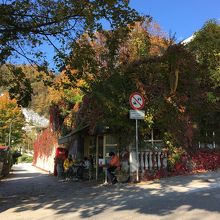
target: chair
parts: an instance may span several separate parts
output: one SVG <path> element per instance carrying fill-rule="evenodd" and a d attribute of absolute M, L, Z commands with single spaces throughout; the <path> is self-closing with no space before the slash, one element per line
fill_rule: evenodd
<path fill-rule="evenodd" d="M 83 178 L 90 181 L 92 179 L 93 175 L 93 168 L 91 165 L 87 168 L 84 168 L 83 174 Z"/>

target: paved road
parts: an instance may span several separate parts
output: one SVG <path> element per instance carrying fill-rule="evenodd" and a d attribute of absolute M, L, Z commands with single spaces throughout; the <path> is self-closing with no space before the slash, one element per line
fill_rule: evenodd
<path fill-rule="evenodd" d="M 13 167 L 13 173 L 6 179 L 0 180 L 0 219 L 5 220 L 39 220 L 51 220 L 55 219 L 64 220 L 92 219 L 97 220 L 103 219 L 108 220 L 152 220 L 156 219 L 169 220 L 199 220 L 203 219 L 212 220 L 220 220 L 220 171 L 197 175 L 167 178 L 159 181 L 154 181 L 146 183 L 111 186 L 105 186 L 92 183 L 88 183 L 70 182 L 66 183 L 60 182 L 54 177 L 47 174 L 33 167 L 29 164 L 20 164 Z"/>

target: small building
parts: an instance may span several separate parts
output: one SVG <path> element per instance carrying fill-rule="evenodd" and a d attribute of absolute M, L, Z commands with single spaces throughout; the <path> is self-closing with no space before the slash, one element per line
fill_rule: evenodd
<path fill-rule="evenodd" d="M 109 153 L 113 151 L 121 157 L 124 152 L 128 152 L 128 164 L 130 168 L 130 175 L 136 178 L 135 175 L 137 171 L 137 167 L 142 176 L 147 172 L 158 169 L 167 167 L 167 153 L 160 148 L 156 148 L 153 150 L 153 146 L 159 146 L 157 145 L 163 141 L 154 139 L 153 131 L 151 134 L 151 138 L 148 140 L 146 140 L 146 148 L 139 149 L 138 158 L 137 155 L 135 145 L 131 143 L 128 147 L 120 146 L 117 141 L 114 135 L 108 127 L 98 127 L 95 131 L 93 135 L 89 134 L 89 126 L 84 126 L 73 131 L 67 135 L 59 138 L 58 140 L 58 144 L 61 145 L 68 150 L 69 154 L 71 154 L 73 158 L 78 160 L 83 159 L 84 156 L 91 158 L 94 162 L 94 166 L 96 171 L 96 178 L 98 178 L 99 166 L 104 164 L 108 162 L 109 158 Z M 148 147 L 150 143 L 151 148 Z"/>
<path fill-rule="evenodd" d="M 85 157 L 86 157 L 90 158 L 93 162 L 94 167 L 96 167 L 96 178 L 98 174 L 98 165 L 99 163 L 103 163 L 108 157 L 109 152 L 113 151 L 117 153 L 119 153 L 120 149 L 118 144 L 116 140 L 109 130 L 108 128 L 100 128 L 102 127 L 97 128 L 93 135 L 89 134 L 89 128 L 88 126 L 84 126 L 73 131 L 67 135 L 59 138 L 58 140 L 58 144 L 63 147 L 67 149 L 69 154 L 71 154 L 73 159 L 81 160 Z"/>

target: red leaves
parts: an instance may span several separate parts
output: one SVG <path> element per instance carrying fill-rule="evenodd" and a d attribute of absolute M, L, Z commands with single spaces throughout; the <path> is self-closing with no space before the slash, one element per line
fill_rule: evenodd
<path fill-rule="evenodd" d="M 220 168 L 220 151 L 212 150 L 206 150 L 202 149 L 204 150 L 198 150 L 198 151 L 194 153 L 186 154 L 186 153 L 182 155 L 180 161 L 176 163 L 173 170 L 168 172 L 164 169 L 147 171 L 146 172 L 143 178 L 143 180 L 148 180 L 159 179 L 168 176 L 182 175 L 186 174 L 203 172 L 208 171 L 212 171 L 217 169 Z"/>
<path fill-rule="evenodd" d="M 180 162 L 175 165 L 175 168 L 174 173 L 181 175 L 182 174 L 191 173 L 195 173 L 203 171 L 215 170 L 219 168 L 220 168 L 220 151 L 210 150 L 200 150 L 192 154 L 188 154 L 182 157 Z"/>
<path fill-rule="evenodd" d="M 33 163 L 36 163 L 37 159 L 43 157 L 49 157 L 53 151 L 53 150 L 57 145 L 57 136 L 52 132 L 51 128 L 47 128 L 40 134 L 39 134 L 37 139 L 34 143 L 34 158 Z"/>
<path fill-rule="evenodd" d="M 192 161 L 195 166 L 195 170 L 215 170 L 219 168 L 220 168 L 220 152 L 218 151 L 203 151 L 205 150 L 197 152 L 195 155 L 192 155 Z"/>

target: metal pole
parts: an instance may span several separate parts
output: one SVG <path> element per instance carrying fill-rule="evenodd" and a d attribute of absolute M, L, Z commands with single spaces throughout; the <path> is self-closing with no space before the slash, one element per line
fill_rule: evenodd
<path fill-rule="evenodd" d="M 154 137 L 153 132 L 153 128 L 151 131 L 151 145 L 153 150 L 154 145 L 153 140 L 154 142 L 153 135 Z"/>
<path fill-rule="evenodd" d="M 98 165 L 99 161 L 99 158 L 98 157 L 99 153 L 98 152 L 99 148 L 98 143 L 98 134 L 96 137 L 96 180 L 98 180 L 98 171 L 99 163 Z"/>
<path fill-rule="evenodd" d="M 12 119 L 9 126 L 9 148 L 11 145 L 11 131 L 12 123 Z"/>
<path fill-rule="evenodd" d="M 139 182 L 139 162 L 138 147 L 138 121 L 136 118 L 136 156 L 137 154 L 136 159 L 137 163 L 136 161 L 137 164 L 136 177 L 137 182 Z"/>
<path fill-rule="evenodd" d="M 105 175 L 105 180 L 104 184 L 108 184 L 107 173 L 107 169 L 106 164 L 107 166 L 106 153 L 106 135 L 104 135 L 103 138 L 103 144 L 104 142 L 103 147 L 103 151 L 104 165 L 105 165 L 103 169 L 104 169 Z"/>
<path fill-rule="evenodd" d="M 213 130 L 213 148 L 217 147 L 215 145 L 215 132 Z"/>

